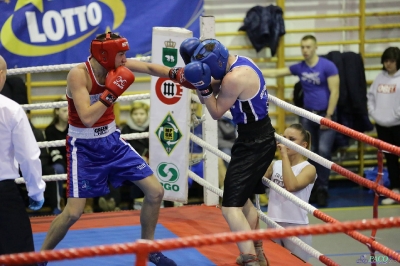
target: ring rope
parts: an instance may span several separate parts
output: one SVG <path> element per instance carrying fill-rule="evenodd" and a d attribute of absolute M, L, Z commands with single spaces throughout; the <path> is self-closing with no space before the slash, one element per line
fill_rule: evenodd
<path fill-rule="evenodd" d="M 400 202 L 400 194 L 395 193 L 383 186 L 372 181 L 366 179 L 336 164 L 316 154 L 311 151 L 300 146 L 290 141 L 275 133 L 275 138 L 280 142 L 292 149 L 313 160 L 329 169 L 331 169 L 340 174 L 357 183 L 373 190 L 381 194 L 396 200 Z M 189 136 L 193 142 L 206 149 L 225 160 L 226 162 L 230 162 L 230 157 L 226 154 L 209 144 L 205 142 L 200 138 L 194 135 Z"/>
<path fill-rule="evenodd" d="M 308 203 L 301 200 L 292 194 L 286 191 L 282 188 L 268 179 L 264 177 L 262 182 L 267 185 L 281 195 L 290 200 L 298 206 L 304 209 L 310 213 L 315 217 L 323 221 L 332 224 L 336 224 L 341 222 L 317 209 Z M 366 245 L 368 248 L 373 247 L 377 250 L 386 255 L 396 253 L 399 257 L 400 254 L 395 251 L 388 248 L 373 239 L 369 238 L 361 233 L 354 231 L 349 231 L 345 233 L 361 243 Z"/>
<path fill-rule="evenodd" d="M 225 161 L 230 162 L 231 157 L 223 152 L 219 150 L 205 142 L 200 138 L 192 134 L 191 135 L 191 140 L 203 148 L 208 150 L 218 156 L 224 159 Z M 321 256 L 326 257 L 321 253 L 311 247 L 296 237 L 295 239 L 290 239 L 293 243 L 299 246 L 306 252 L 312 256 L 322 261 L 329 262 L 325 258 L 321 258 Z M 311 213 L 312 213 L 317 209 L 309 204 L 302 201 L 293 195 L 275 184 L 273 184 L 277 186 L 274 189 L 278 190 L 287 195 L 290 200 L 295 200 L 299 206 L 306 210 Z M 222 198 L 223 191 L 214 187 L 208 182 L 193 173 L 189 173 L 189 177 L 204 187 L 210 190 Z M 267 223 L 275 227 L 283 228 L 281 226 L 263 214 L 260 214 L 260 216 L 264 222 L 268 221 Z M 327 265 L 336 265 L 331 262 Z M 259 207 L 257 211 L 262 213 Z"/>
<path fill-rule="evenodd" d="M 283 144 L 291 149 L 292 149 L 307 157 L 320 164 L 325 166 L 326 168 L 331 169 L 347 178 L 356 183 L 373 190 L 380 194 L 384 195 L 393 199 L 400 201 L 400 194 L 395 193 L 382 185 L 376 183 L 372 181 L 366 179 L 332 162 L 327 160 L 319 155 L 313 153 L 309 150 L 294 143 L 277 134 L 275 134 L 276 139 Z M 331 165 L 331 167 L 326 167 L 327 164 Z"/>
<path fill-rule="evenodd" d="M 272 95 L 269 95 L 269 101 L 273 102 L 276 105 L 280 107 L 293 113 L 306 118 L 319 124 L 324 125 L 341 133 L 368 144 L 378 148 L 382 150 L 387 151 L 400 156 L 400 147 L 396 146 L 374 138 L 367 135 L 344 126 L 338 123 L 322 117 L 312 113 L 306 110 L 285 102 L 276 97 Z"/>
<path fill-rule="evenodd" d="M 69 102 L 65 101 L 59 101 L 57 102 L 42 103 L 32 104 L 27 104 L 21 105 L 24 110 L 45 109 L 49 109 L 67 107 Z M 150 94 L 148 93 L 144 93 L 146 94 L 137 94 L 133 95 L 121 96 L 117 99 L 117 102 L 124 101 L 130 101 L 146 99 L 150 99 Z"/>
<path fill-rule="evenodd" d="M 321 260 L 321 256 L 327 257 L 321 253 L 298 238 L 294 236 L 288 238 L 290 241 L 297 245 L 306 252 L 315 258 L 320 260 L 321 261 L 329 261 L 329 265 L 339 265 L 329 259 L 325 260 L 326 259 Z M 189 170 L 188 175 L 191 178 L 196 182 L 217 195 L 222 198 L 223 194 L 223 190 L 220 189 L 215 187 L 210 183 L 199 176 L 193 172 Z M 262 212 L 258 206 L 257 210 L 261 220 L 273 227 L 285 230 L 285 228 L 284 228 L 271 219 Z M 257 203 L 258 205 L 258 200 Z"/>
<path fill-rule="evenodd" d="M 290 241 L 301 248 L 302 250 L 306 252 L 313 257 L 326 264 L 327 265 L 339 265 L 331 259 L 317 250 L 307 244 L 297 237 L 295 236 L 291 236 L 286 239 Z M 266 223 L 266 224 L 278 229 L 285 230 L 287 229 L 283 227 L 278 224 L 274 221 L 269 218 L 266 214 L 259 209 L 257 211 L 261 220 Z"/>
<path fill-rule="evenodd" d="M 221 152 L 221 154 L 217 154 L 216 152 L 212 152 L 214 153 L 224 159 L 224 160 L 229 162 L 230 158 L 231 157 L 225 154 L 226 153 Z M 378 243 L 372 240 L 370 244 L 371 248 L 375 246 L 379 248 L 381 247 L 385 248 L 385 247 Z M 328 219 L 332 217 L 330 217 L 322 213 L 322 217 L 328 218 L 327 219 L 328 222 L 335 222 L 339 223 L 340 222 L 332 218 L 333 219 Z M 314 254 L 313 250 L 305 250 L 310 254 L 314 256 L 314 257 L 317 256 L 323 255 L 317 251 Z M 330 166 L 333 166 L 333 163 L 325 159 L 328 162 L 325 162 L 325 165 L 323 164 L 325 167 L 330 168 Z M 215 188 L 216 189 L 214 193 L 217 192 L 217 196 L 219 194 L 221 194 L 222 197 L 222 190 Z M 300 240 L 298 240 L 302 243 L 298 244 L 302 249 L 306 249 L 308 248 L 304 248 L 301 244 L 304 243 Z M 285 139 L 280 141 L 286 145 L 286 143 L 284 143 L 285 141 L 290 142 Z M 205 181 L 205 180 L 198 177 L 199 180 L 195 180 L 196 182 L 200 181 L 200 180 Z M 198 138 L 192 134 L 190 134 L 194 136 L 190 138 L 193 140 L 193 139 Z M 146 136 L 144 136 L 138 136 L 135 138 L 142 138 Z M 207 146 L 207 142 L 206 145 L 203 146 L 205 148 L 210 148 L 205 146 Z M 278 138 L 276 139 L 283 138 L 278 135 Z M 335 264 L 326 264 L 329 265 L 337 265 Z M 203 116 L 201 120 L 205 120 Z M 290 145 L 287 145 L 290 149 L 291 148 Z M 382 252 L 382 250 L 380 250 L 383 254 L 386 254 Z M 199 137 L 198 139 L 202 141 Z M 309 151 L 305 149 L 306 152 Z M 265 214 L 261 216 L 262 218 Z M 366 238 L 365 236 L 361 235 L 362 236 Z M 148 138 L 148 134 L 147 132 L 147 136 Z M 132 135 L 134 134 L 130 134 L 128 135 Z M 64 144 L 65 146 L 65 142 L 64 140 Z M 211 148 L 215 148 L 211 146 Z M 61 176 L 63 175 L 59 175 L 57 176 Z M 263 221 L 265 220 L 263 219 L 262 219 Z M 393 251 L 391 251 L 391 252 L 395 252 Z M 144 133 L 139 133 L 142 134 Z M 189 175 L 190 177 L 190 172 Z M 360 242 L 362 239 L 361 237 L 361 239 Z M 291 142 L 290 144 L 292 144 Z M 199 145 L 201 146 L 203 145 Z M 307 157 L 309 157 L 308 155 Z M 322 159 L 324 159 L 323 157 Z M 55 174 L 54 176 L 56 176 Z M 380 249 L 376 249 L 378 250 Z M 389 251 L 390 253 L 390 249 Z M 219 153 L 219 150 L 218 151 Z M 312 153 L 311 154 L 312 156 Z M 224 157 L 226 158 L 223 158 Z M 303 208 L 304 210 L 304 207 Z"/>
<path fill-rule="evenodd" d="M 320 211 L 313 206 L 301 200 L 295 196 L 272 182 L 264 177 L 263 182 L 270 187 L 286 198 L 287 198 L 293 202 L 298 206 L 313 214 L 313 216 L 317 218 L 326 222 L 333 223 L 338 223 L 339 221 L 335 219 Z M 309 156 L 318 163 L 321 159 L 326 160 L 320 156 L 315 154 L 308 150 L 276 134 L 275 133 L 275 137 L 282 143 L 292 149 L 308 157 Z M 376 249 L 385 255 L 385 247 L 373 239 L 367 237 L 357 232 L 347 232 L 345 233 L 364 244 L 369 248 L 375 246 L 379 249 Z M 220 151 L 214 147 L 205 142 L 200 138 L 195 135 L 191 136 L 191 140 L 195 142 L 200 146 L 210 151 L 218 156 L 222 153 L 224 157 L 230 160 L 230 156 Z M 365 186 L 369 187 L 374 187 L 371 189 L 378 190 L 383 186 L 368 180 L 366 180 L 356 174 L 355 176 L 358 177 L 351 181 L 359 183 L 363 185 L 360 181 L 367 181 L 371 183 Z M 389 193 L 388 194 L 396 194 L 385 188 Z M 393 198 L 400 198 L 400 195 L 397 195 Z M 391 253 L 396 251 L 390 250 Z"/>
<path fill-rule="evenodd" d="M 54 141 L 49 141 L 37 142 L 39 147 L 39 148 L 54 147 L 61 147 L 66 145 L 66 140 L 56 140 Z M 138 133 L 122 134 L 120 137 L 126 140 L 141 139 L 145 138 L 149 138 L 149 132 L 144 132 L 142 133 Z"/>
<path fill-rule="evenodd" d="M 55 141 L 51 141 L 37 142 L 39 147 L 39 148 L 54 147 L 60 147 L 65 146 L 65 140 L 57 140 Z M 149 136 L 149 132 L 145 132 L 141 133 L 137 133 L 123 134 L 120 137 L 126 140 L 141 139 L 150 137 Z M 66 174 L 57 174 L 55 175 L 47 175 L 42 177 L 43 180 L 47 182 L 48 181 L 59 181 L 68 179 Z M 21 184 L 25 183 L 25 182 L 24 178 L 20 177 L 22 178 L 16 178 L 15 181 L 17 184 Z"/>
<path fill-rule="evenodd" d="M 379 149 L 377 154 L 378 166 L 378 171 L 377 176 L 375 182 L 376 184 L 380 184 L 382 176 L 383 176 L 383 152 L 380 150 Z M 378 212 L 379 198 L 379 194 L 375 192 L 374 194 L 373 213 L 373 218 L 378 218 Z M 369 237 L 373 240 L 375 240 L 377 230 L 375 229 L 371 231 L 371 236 Z M 371 247 L 369 246 L 371 256 L 375 256 L 375 250 Z"/>
<path fill-rule="evenodd" d="M 229 162 L 230 158 L 229 156 L 224 153 L 205 143 L 205 146 L 202 147 L 209 149 L 207 150 L 213 149 L 217 152 L 214 152 L 214 153 L 224 159 L 224 160 Z M 323 158 L 319 158 L 315 161 L 317 161 L 323 165 L 328 168 L 331 168 L 333 163 Z M 304 155 L 312 159 L 316 155 L 306 149 L 304 149 L 303 155 Z M 58 175 L 50 177 L 49 176 L 48 180 L 55 180 L 59 178 L 61 178 L 65 179 L 67 175 Z M 276 134 L 276 138 L 285 144 L 288 144 L 284 142 L 290 142 Z M 192 134 L 191 138 L 194 142 L 198 142 L 203 141 L 200 139 Z M 137 138 L 147 137 L 145 136 L 137 136 Z M 294 147 L 290 147 L 292 143 L 289 143 L 289 149 Z M 62 145 L 62 143 L 57 143 L 58 145 Z M 201 119 L 204 120 L 204 117 Z M 304 154 L 304 153 L 308 153 L 309 154 Z M 147 136 L 148 138 L 148 134 L 147 132 Z M 310 255 L 314 255 L 316 254 L 312 254 Z M 142 134 L 144 133 L 139 133 Z M 322 159 L 322 164 L 321 162 Z"/>
<path fill-rule="evenodd" d="M 137 240 L 139 241 L 124 244 L 104 245 L 91 247 L 62 249 L 58 250 L 35 252 L 20 253 L 0 256 L 0 264 L 14 265 L 29 264 L 45 261 L 51 261 L 67 259 L 73 259 L 86 257 L 103 256 L 137 253 L 142 260 L 135 263 L 140 266 L 146 265 L 147 257 L 146 255 L 150 252 L 165 250 L 212 245 L 260 239 L 283 238 L 299 235 L 317 235 L 338 233 L 353 230 L 363 230 L 400 227 L 400 217 L 392 217 L 386 218 L 351 221 L 333 224 L 328 224 L 290 227 L 284 230 L 278 229 L 268 229 L 248 231 L 211 234 L 196 236 L 184 237 L 176 239 L 150 240 Z M 400 262 L 400 254 L 394 253 L 387 248 L 385 254 L 395 260 Z"/>
<path fill-rule="evenodd" d="M 8 69 L 7 71 L 7 75 L 15 75 L 31 73 L 52 72 L 63 71 L 67 71 L 80 64 L 82 63 L 71 63 L 73 64 L 68 64 L 50 65 L 46 66 L 28 67 L 22 68 Z M 130 59 L 132 59 L 145 62 L 149 62 L 151 60 L 151 56 L 148 56 L 144 57 L 135 57 Z"/>

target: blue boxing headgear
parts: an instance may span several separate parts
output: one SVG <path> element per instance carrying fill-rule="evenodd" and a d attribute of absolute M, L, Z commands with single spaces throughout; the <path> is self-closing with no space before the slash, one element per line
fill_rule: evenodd
<path fill-rule="evenodd" d="M 217 40 L 215 39 L 207 39 L 200 43 L 194 52 L 191 61 L 198 61 L 207 64 L 210 68 L 212 77 L 217 80 L 222 80 L 226 73 L 227 61 L 228 61 L 229 53 L 228 49 Z"/>

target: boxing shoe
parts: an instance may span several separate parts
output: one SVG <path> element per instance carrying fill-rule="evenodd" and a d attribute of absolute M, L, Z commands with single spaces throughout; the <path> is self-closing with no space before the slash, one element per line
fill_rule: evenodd
<path fill-rule="evenodd" d="M 258 255 L 248 254 L 242 254 L 239 256 L 242 263 L 242 264 L 239 265 L 248 266 L 261 266 L 261 265 L 257 256 Z"/>
<path fill-rule="evenodd" d="M 254 245 L 258 260 L 260 266 L 269 266 L 269 262 L 267 258 L 264 253 L 262 240 L 257 240 L 259 241 L 254 241 Z M 237 257 L 236 262 L 238 265 L 244 265 L 242 256 L 238 256 L 240 257 Z"/>
<path fill-rule="evenodd" d="M 177 266 L 177 264 L 172 260 L 165 256 L 160 252 L 149 253 L 149 261 L 153 263 L 157 266 Z"/>
<path fill-rule="evenodd" d="M 386 198 L 382 200 L 381 203 L 383 205 L 390 205 L 398 203 L 398 202 L 391 198 Z M 392 192 L 399 194 L 400 194 L 400 193 L 399 189 L 394 188 L 393 190 L 392 188 Z"/>

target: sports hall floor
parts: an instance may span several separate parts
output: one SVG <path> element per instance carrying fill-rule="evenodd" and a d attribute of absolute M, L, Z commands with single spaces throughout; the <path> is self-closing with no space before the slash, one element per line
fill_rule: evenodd
<path fill-rule="evenodd" d="M 56 249 L 132 242 L 140 237 L 139 217 L 139 211 L 122 211 L 116 212 L 86 214 L 75 224 L 65 238 Z M 218 208 L 196 205 L 162 209 L 156 231 L 156 238 L 158 239 L 227 232 L 228 228 Z M 372 210 L 373 194 L 349 181 L 331 181 L 329 201 L 327 208 L 320 209 L 324 212 L 340 221 L 357 220 L 367 218 L 372 218 Z M 182 266 L 235 265 L 235 259 L 238 254 L 237 246 L 233 243 L 221 245 L 166 251 L 165 254 L 169 256 Z M 344 234 L 333 234 L 313 237 L 313 247 L 341 265 L 361 265 L 356 261 L 363 255 L 369 255 L 369 249 L 364 245 Z M 282 248 L 270 241 L 264 241 L 264 248 L 270 260 L 270 266 L 287 265 L 325 265 L 312 258 L 307 264 L 301 261 Z M 119 255 L 75 260 L 69 260 L 50 263 L 47 265 L 113 265 L 134 265 L 135 255 Z M 53 216 L 44 216 L 40 217 L 31 217 L 36 250 L 40 248 Z M 377 241 L 400 253 L 400 229 L 379 229 L 376 237 Z M 400 205 L 379 206 L 379 217 L 400 216 Z M 310 224 L 323 223 L 310 215 Z M 370 236 L 371 231 L 361 231 L 365 236 Z M 267 207 L 263 207 L 263 211 L 267 212 Z M 262 226 L 267 227 L 262 221 Z"/>

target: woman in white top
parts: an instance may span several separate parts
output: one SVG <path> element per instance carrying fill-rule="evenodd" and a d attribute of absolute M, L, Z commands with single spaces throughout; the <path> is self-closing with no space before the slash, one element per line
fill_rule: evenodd
<path fill-rule="evenodd" d="M 282 159 L 272 163 L 268 169 L 265 176 L 275 183 L 293 194 L 302 200 L 308 202 L 315 181 L 317 177 L 316 172 L 316 168 L 308 162 L 306 157 L 297 152 L 286 147 L 285 145 L 278 143 L 277 145 L 281 154 Z M 268 216 L 273 220 L 283 227 L 303 225 L 308 225 L 308 219 L 307 212 L 296 205 L 292 202 L 271 189 L 269 193 Z M 305 130 L 301 124 L 293 124 L 284 131 L 283 137 L 309 150 L 310 146 L 311 137 L 309 132 Z M 274 241 L 291 251 L 295 255 L 305 261 L 308 261 L 308 254 L 287 239 L 274 239 Z M 299 236 L 301 240 L 310 245 L 312 240 L 311 235 Z"/>

